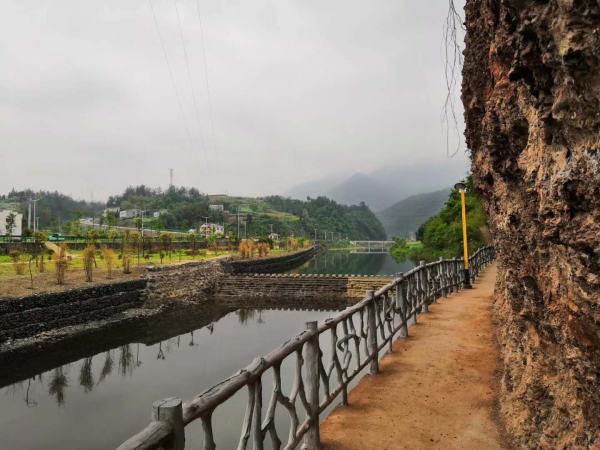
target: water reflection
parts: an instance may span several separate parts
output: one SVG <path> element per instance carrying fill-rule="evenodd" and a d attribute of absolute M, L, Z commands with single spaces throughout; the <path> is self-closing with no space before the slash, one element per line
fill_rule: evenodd
<path fill-rule="evenodd" d="M 148 343 L 132 342 L 99 351 L 92 355 L 85 355 L 76 361 L 60 364 L 0 388 L 0 447 L 20 450 L 40 448 L 41 442 L 46 449 L 94 449 L 113 448 L 147 425 L 152 402 L 161 398 L 177 396 L 188 400 L 251 363 L 256 356 L 267 354 L 294 335 L 303 331 L 305 322 L 311 320 L 321 321 L 332 315 L 332 311 L 292 311 L 245 309 L 230 313 L 215 321 L 208 321 L 201 327 Z M 215 432 L 221 436 L 220 448 L 236 447 L 245 407 L 245 391 L 218 409 L 214 424 Z M 289 391 L 294 373 L 293 360 L 282 366 L 282 381 Z M 196 448 L 201 435 L 195 426 L 190 428 L 189 448 Z M 164 321 L 153 323 L 162 330 L 181 323 Z M 265 397 L 269 392 L 269 376 L 265 380 Z M 164 336 L 163 331 L 155 330 L 154 336 Z M 64 347 L 63 352 L 69 353 L 72 349 Z M 65 358 L 55 354 L 58 361 Z"/>
<path fill-rule="evenodd" d="M 69 387 L 68 373 L 69 365 L 55 368 L 50 375 L 49 386 L 48 392 L 50 396 L 56 396 L 56 402 L 59 407 L 64 406 L 66 401 L 66 397 L 65 390 Z M 35 404 L 37 405 L 37 401 Z"/>
<path fill-rule="evenodd" d="M 401 261 L 396 261 L 388 251 L 361 252 L 351 251 L 330 251 L 324 254 L 316 255 L 310 260 L 299 267 L 289 271 L 287 273 L 302 274 L 331 274 L 364 275 L 373 275 L 390 276 L 400 272 L 407 272 L 416 266 L 419 262 L 408 259 Z"/>

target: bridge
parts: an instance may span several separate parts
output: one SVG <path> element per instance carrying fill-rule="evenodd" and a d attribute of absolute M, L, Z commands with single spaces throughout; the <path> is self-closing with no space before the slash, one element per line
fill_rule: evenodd
<path fill-rule="evenodd" d="M 362 248 L 366 247 L 367 251 L 354 250 L 352 253 L 372 253 L 372 248 L 376 248 L 382 253 L 386 251 L 390 247 L 394 244 L 394 241 L 373 241 L 368 240 L 364 241 L 350 241 L 350 244 Z"/>
<path fill-rule="evenodd" d="M 156 401 L 152 407 L 152 423 L 120 446 L 119 450 L 144 450 L 160 448 L 171 450 L 183 450 L 185 446 L 185 427 L 197 419 L 202 422 L 204 450 L 217 449 L 212 424 L 213 412 L 240 390 L 248 390 L 247 405 L 238 448 L 245 448 L 251 439 L 255 448 L 262 449 L 268 434 L 273 448 L 292 450 L 304 442 L 304 448 L 315 450 L 321 448 L 319 415 L 340 398 L 342 406 L 349 406 L 350 383 L 365 369 L 372 375 L 380 373 L 380 354 L 386 351 L 392 354 L 397 338 L 407 339 L 409 335 L 409 325 L 419 323 L 438 301 L 456 293 L 478 277 L 481 271 L 495 260 L 494 247 L 484 247 L 470 257 L 469 281 L 462 269 L 462 259 L 443 260 L 421 265 L 404 274 L 400 273 L 381 288 L 368 290 L 364 299 L 321 323 L 307 322 L 305 332 L 292 338 L 266 356 L 257 358 L 250 365 L 185 403 L 179 398 L 172 397 Z M 290 394 L 284 394 L 281 381 L 281 364 L 289 357 L 295 361 L 296 375 Z M 290 429 L 284 445 L 276 429 L 275 412 L 278 405 L 287 411 L 290 421 Z M 274 381 L 267 409 L 263 411 L 262 378 L 268 371 Z M 326 361 L 320 348 L 319 336 L 329 334 L 332 353 L 330 359 Z M 354 448 L 384 448 L 371 441 L 366 447 L 355 444 Z M 370 426 L 371 435 L 380 432 L 380 426 Z M 422 420 L 426 428 L 433 426 L 429 417 Z M 380 378 L 369 379 L 369 384 L 385 382 Z M 437 338 L 440 344 L 445 340 L 444 331 Z M 402 421 L 411 415 L 393 418 Z M 381 424 L 381 411 L 375 420 Z"/>

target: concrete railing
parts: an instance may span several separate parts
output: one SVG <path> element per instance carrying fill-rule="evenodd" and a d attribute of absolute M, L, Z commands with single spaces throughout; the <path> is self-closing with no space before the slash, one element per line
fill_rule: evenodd
<path fill-rule="evenodd" d="M 213 434 L 212 417 L 214 410 L 243 388 L 248 389 L 248 399 L 238 449 L 245 449 L 250 439 L 255 449 L 262 449 L 268 433 L 273 448 L 280 449 L 283 444 L 275 426 L 275 410 L 278 405 L 286 409 L 290 417 L 290 430 L 283 448 L 289 450 L 295 449 L 302 441 L 305 449 L 315 450 L 320 448 L 319 416 L 341 393 L 343 405 L 348 405 L 348 391 L 350 382 L 368 365 L 371 375 L 379 372 L 379 353 L 387 347 L 390 353 L 396 337 L 407 338 L 409 321 L 416 323 L 420 314 L 428 312 L 428 306 L 439 298 L 457 292 L 465 283 L 463 260 L 454 258 L 421 265 L 404 274 L 400 273 L 389 283 L 377 291 L 367 291 L 367 296 L 357 304 L 320 323 L 308 321 L 305 331 L 286 342 L 279 348 L 264 357 L 257 358 L 249 366 L 185 403 L 178 398 L 168 398 L 154 402 L 152 414 L 153 421 L 143 430 L 122 444 L 117 450 L 148 450 L 152 449 L 183 450 L 185 445 L 185 426 L 197 419 L 201 420 L 204 433 L 204 450 L 217 449 Z M 484 247 L 470 257 L 472 278 L 476 277 L 483 268 L 495 260 L 494 247 Z M 295 379 L 289 397 L 282 392 L 281 365 L 288 356 L 295 359 Z M 262 388 L 261 378 L 268 371 L 272 371 L 274 381 L 270 400 L 263 421 Z M 324 361 L 318 336 L 327 332 L 331 334 L 331 356 L 329 361 Z M 354 369 L 350 370 L 351 360 L 356 360 Z"/>

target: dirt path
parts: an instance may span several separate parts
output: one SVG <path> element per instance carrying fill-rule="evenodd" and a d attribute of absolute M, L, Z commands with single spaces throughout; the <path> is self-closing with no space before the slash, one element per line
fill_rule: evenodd
<path fill-rule="evenodd" d="M 498 449 L 505 448 L 499 427 L 494 419 L 493 408 L 497 390 L 497 380 L 494 373 L 497 367 L 498 349 L 493 337 L 491 313 L 493 289 L 497 268 L 493 265 L 486 269 L 474 285 L 474 289 L 462 291 L 431 306 L 431 313 L 419 316 L 419 323 L 409 328 L 409 339 L 397 341 L 394 346 L 394 353 L 383 358 L 380 363 L 381 375 L 367 376 L 349 393 L 349 407 L 335 409 L 321 426 L 321 437 L 325 448 L 330 450 L 369 449 Z"/>

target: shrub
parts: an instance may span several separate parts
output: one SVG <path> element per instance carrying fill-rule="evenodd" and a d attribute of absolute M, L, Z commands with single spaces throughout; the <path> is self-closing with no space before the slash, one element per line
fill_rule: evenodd
<path fill-rule="evenodd" d="M 256 250 L 256 245 L 254 241 L 252 240 L 247 240 L 246 243 L 248 248 L 249 256 L 253 257 Z"/>
<path fill-rule="evenodd" d="M 59 246 L 58 252 L 55 252 L 52 257 L 55 265 L 57 284 L 62 285 L 65 281 L 65 275 L 67 270 L 70 263 L 70 259 L 67 255 L 67 247 L 64 243 Z"/>
<path fill-rule="evenodd" d="M 112 279 L 112 272 L 115 266 L 116 260 L 116 256 L 113 250 L 110 249 L 105 246 L 102 249 L 102 254 L 104 259 L 106 263 L 107 273 L 107 277 L 108 279 Z"/>
<path fill-rule="evenodd" d="M 249 253 L 247 244 L 243 241 L 239 244 L 238 251 L 239 253 L 241 258 L 243 259 L 247 258 L 247 257 Z"/>
<path fill-rule="evenodd" d="M 268 243 L 261 243 L 259 244 L 258 244 L 257 248 L 259 256 L 266 256 L 268 255 L 270 251 L 270 247 Z"/>
<path fill-rule="evenodd" d="M 45 271 L 45 260 L 44 255 L 41 255 L 38 268 L 40 273 L 44 273 Z"/>
<path fill-rule="evenodd" d="M 25 264 L 22 260 L 21 257 L 21 253 L 18 251 L 14 250 L 9 253 L 9 257 L 12 259 L 14 268 L 17 275 L 23 275 L 24 273 Z"/>
<path fill-rule="evenodd" d="M 309 248 L 311 244 L 310 245 L 310 241 L 306 240 L 305 239 L 303 246 L 305 248 Z"/>
<path fill-rule="evenodd" d="M 84 270 L 86 275 L 86 281 L 91 282 L 93 281 L 93 264 L 95 261 L 95 257 L 96 247 L 93 245 L 88 245 L 85 249 L 82 254 L 82 258 Z"/>

